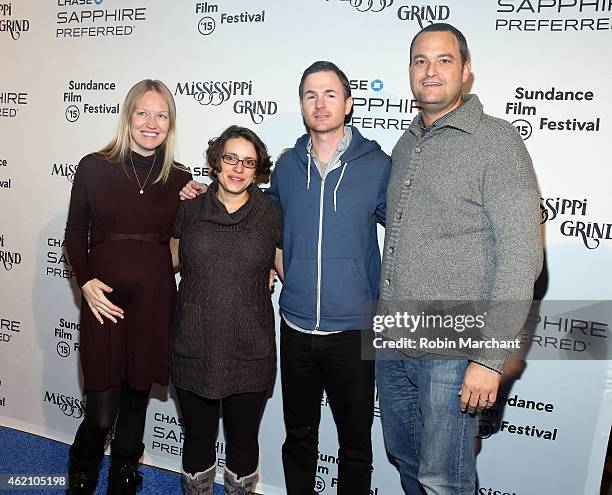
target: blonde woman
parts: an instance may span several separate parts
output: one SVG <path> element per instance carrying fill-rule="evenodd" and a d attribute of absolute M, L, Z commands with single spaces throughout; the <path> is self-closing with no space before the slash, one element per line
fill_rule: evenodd
<path fill-rule="evenodd" d="M 145 424 L 146 408 L 152 382 L 168 385 L 168 344 L 172 310 L 176 293 L 169 241 L 179 203 L 178 192 L 191 177 L 184 167 L 174 161 L 174 146 L 176 111 L 172 94 L 161 81 L 146 79 L 132 86 L 125 99 L 116 136 L 105 148 L 82 159 L 75 174 L 65 235 L 65 245 L 83 295 L 80 334 L 80 354 L 87 402 L 85 415 L 70 449 L 69 478 L 69 495 L 94 493 L 106 438 L 115 423 L 114 437 L 111 443 L 111 462 L 107 494 L 134 494 L 143 479 L 136 468 L 143 451 L 142 438 Z"/>

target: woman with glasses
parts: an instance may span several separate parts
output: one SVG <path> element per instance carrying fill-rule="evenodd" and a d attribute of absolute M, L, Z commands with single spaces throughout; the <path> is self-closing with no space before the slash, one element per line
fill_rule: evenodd
<path fill-rule="evenodd" d="M 114 424 L 107 495 L 134 494 L 143 480 L 136 468 L 144 447 L 142 442 L 148 398 L 152 383 L 168 385 L 168 353 L 170 329 L 176 290 L 169 242 L 179 203 L 178 192 L 191 177 L 187 170 L 173 159 L 176 113 L 173 96 L 161 81 L 146 79 L 133 86 L 125 98 L 116 135 L 105 148 L 81 159 L 74 179 L 65 234 L 65 245 L 83 295 L 80 320 L 80 355 L 87 400 L 85 414 L 69 452 L 69 495 L 94 493 L 108 434 Z"/>
<path fill-rule="evenodd" d="M 171 340 L 170 367 L 172 380 L 175 385 L 185 429 L 182 463 L 183 467 L 182 482 L 184 492 L 189 495 L 212 494 L 216 460 L 215 447 L 221 408 L 226 441 L 225 493 L 239 495 L 251 493 L 256 481 L 259 451 L 258 432 L 263 410 L 275 377 L 276 353 L 273 310 L 269 286 L 269 274 L 280 246 L 282 223 L 280 209 L 254 184 L 269 174 L 271 163 L 266 147 L 257 135 L 247 128 L 232 126 L 210 142 L 206 157 L 213 180 L 207 191 L 194 200 L 181 203 L 174 228 L 174 237 L 179 240 L 181 279 Z"/>

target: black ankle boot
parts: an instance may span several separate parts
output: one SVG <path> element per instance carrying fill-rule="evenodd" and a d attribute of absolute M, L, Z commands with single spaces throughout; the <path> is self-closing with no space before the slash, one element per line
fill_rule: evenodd
<path fill-rule="evenodd" d="M 111 443 L 111 463 L 109 471 L 107 495 L 135 495 L 142 485 L 143 481 L 142 474 L 137 470 L 138 462 L 144 451 L 144 444 L 138 445 L 136 449 L 125 450 L 118 448 L 114 440 Z"/>
<path fill-rule="evenodd" d="M 100 458 L 90 462 L 85 462 L 79 459 L 76 454 L 74 446 L 71 446 L 69 453 L 68 487 L 66 491 L 67 495 L 90 495 L 94 493 L 98 481 L 100 462 Z"/>
<path fill-rule="evenodd" d="M 123 461 L 115 459 L 111 459 L 111 465 L 109 471 L 107 495 L 135 495 L 143 482 L 143 478 L 141 474 L 137 469 L 138 464 L 137 461 Z"/>

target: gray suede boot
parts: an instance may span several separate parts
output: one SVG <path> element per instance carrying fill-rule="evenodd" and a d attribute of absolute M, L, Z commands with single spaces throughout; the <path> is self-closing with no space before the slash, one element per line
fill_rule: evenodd
<path fill-rule="evenodd" d="M 186 473 L 184 470 L 181 475 L 181 483 L 184 495 L 213 495 L 213 486 L 216 469 L 216 465 L 214 465 L 204 471 L 194 474 Z"/>
<path fill-rule="evenodd" d="M 258 479 L 258 475 L 257 471 L 251 474 L 238 479 L 236 474 L 235 474 L 225 467 L 224 476 L 224 495 L 249 495 L 254 494 L 253 490 Z"/>

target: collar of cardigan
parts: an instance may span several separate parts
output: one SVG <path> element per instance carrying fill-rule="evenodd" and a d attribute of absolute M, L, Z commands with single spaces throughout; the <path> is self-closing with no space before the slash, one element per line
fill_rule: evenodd
<path fill-rule="evenodd" d="M 432 125 L 437 130 L 447 127 L 452 127 L 461 130 L 470 134 L 474 133 L 481 119 L 483 112 L 483 108 L 476 94 L 468 94 L 463 96 L 463 103 L 457 108 L 437 119 Z M 410 132 L 419 138 L 424 135 L 421 129 L 422 113 L 417 118 L 413 119 L 409 127 Z"/>

